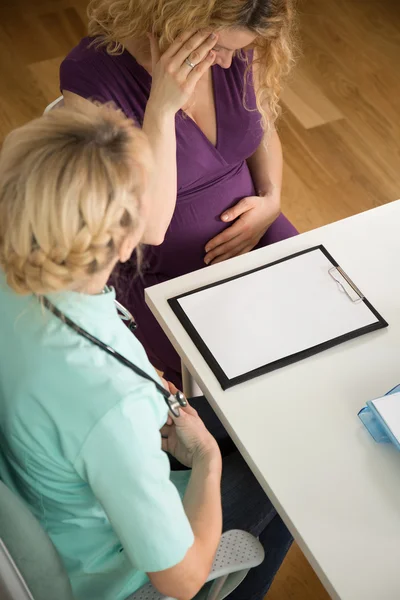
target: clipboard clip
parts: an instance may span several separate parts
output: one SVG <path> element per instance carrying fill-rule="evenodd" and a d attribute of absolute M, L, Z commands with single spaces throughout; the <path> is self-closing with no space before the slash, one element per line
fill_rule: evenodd
<path fill-rule="evenodd" d="M 356 304 L 361 302 L 364 300 L 364 296 L 359 289 L 350 278 L 343 270 L 340 266 L 329 269 L 328 273 L 336 283 L 341 292 L 346 294 L 351 301 Z"/>

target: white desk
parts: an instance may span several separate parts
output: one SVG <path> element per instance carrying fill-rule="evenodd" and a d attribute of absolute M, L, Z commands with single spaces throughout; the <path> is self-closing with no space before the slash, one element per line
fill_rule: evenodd
<path fill-rule="evenodd" d="M 343 600 L 400 600 L 400 454 L 391 446 L 376 444 L 358 419 L 357 413 L 367 400 L 381 395 L 400 382 L 400 200 L 393 203 L 232 260 L 153 287 L 146 291 L 147 301 L 186 365 L 197 381 L 319 576 L 331 596 Z M 324 244 L 389 324 L 389 328 L 357 339 L 298 363 L 223 392 L 218 382 L 167 303 L 167 299 L 200 286 L 234 275 L 320 243 Z"/>

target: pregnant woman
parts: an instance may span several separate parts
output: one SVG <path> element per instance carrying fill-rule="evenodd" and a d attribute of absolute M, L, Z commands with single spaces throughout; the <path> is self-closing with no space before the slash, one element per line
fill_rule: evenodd
<path fill-rule="evenodd" d="M 139 324 L 138 335 L 155 367 L 164 372 L 165 378 L 181 387 L 179 358 L 145 304 L 143 288 L 295 235 L 295 229 L 279 211 L 282 174 L 282 150 L 274 122 L 278 114 L 281 79 L 289 70 L 292 60 L 290 36 L 292 17 L 291 0 L 200 0 L 183 3 L 179 0 L 92 0 L 89 6 L 89 33 L 61 64 L 60 83 L 66 104 L 72 107 L 93 100 L 103 103 L 111 102 L 139 124 L 147 134 L 156 159 L 158 178 L 152 190 L 154 218 L 149 222 L 170 224 L 165 235 L 155 231 L 145 232 L 144 241 L 154 244 L 146 248 L 144 276 L 134 279 L 135 265 L 131 262 L 120 272 L 116 285 L 120 296 Z M 149 99 L 154 71 L 167 68 L 171 75 L 177 68 L 177 61 L 186 74 L 204 72 L 181 111 L 172 114 L 167 103 L 154 103 Z M 180 49 L 171 56 L 169 49 L 178 43 Z"/>

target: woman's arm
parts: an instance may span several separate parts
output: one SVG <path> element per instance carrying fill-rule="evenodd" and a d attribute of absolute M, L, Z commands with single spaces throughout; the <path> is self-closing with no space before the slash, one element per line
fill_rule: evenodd
<path fill-rule="evenodd" d="M 153 153 L 154 169 L 149 190 L 150 203 L 147 224 L 141 243 L 152 245 L 158 245 L 162 244 L 166 232 L 172 218 L 176 203 L 177 189 L 176 137 L 175 132 L 175 113 L 168 114 L 150 100 L 146 107 L 142 129 L 147 135 Z"/>
<path fill-rule="evenodd" d="M 154 169 L 150 185 L 150 206 L 144 235 L 141 241 L 146 244 L 161 245 L 175 209 L 177 190 L 176 139 L 175 126 L 175 114 L 189 100 L 199 80 L 213 64 L 215 54 L 211 50 L 218 40 L 216 35 L 202 31 L 195 34 L 191 32 L 183 34 L 161 55 L 158 42 L 153 36 L 149 36 L 152 60 L 152 85 L 144 116 L 143 131 L 147 134 L 154 157 Z M 76 106 L 87 101 L 73 93 L 63 90 L 66 106 Z M 191 69 L 185 61 L 189 56 L 196 66 Z"/>
<path fill-rule="evenodd" d="M 118 559 L 130 562 L 133 569 L 147 573 L 154 586 L 163 594 L 181 600 L 190 600 L 206 582 L 219 542 L 222 528 L 220 488 L 222 462 L 218 445 L 194 410 L 189 406 L 182 410 L 179 419 L 169 418 L 167 424 L 159 431 L 160 398 L 154 387 L 147 383 L 133 383 L 122 378 L 118 385 L 115 405 L 97 422 L 84 442 L 74 463 L 77 472 L 89 485 L 94 495 L 105 510 L 125 557 Z M 192 468 L 183 503 L 170 475 L 168 459 L 162 449 L 170 451 L 180 462 Z M 110 386 L 105 386 L 99 395 L 101 406 L 109 406 Z M 126 396 L 119 398 L 122 387 L 126 388 Z"/>
<path fill-rule="evenodd" d="M 191 477 L 183 500 L 184 508 L 192 528 L 194 536 L 194 543 L 180 563 L 169 569 L 155 573 L 148 573 L 149 578 L 154 587 L 163 594 L 181 600 L 190 600 L 196 595 L 204 584 L 212 568 L 212 563 L 218 547 L 222 532 L 222 518 L 220 488 L 221 484 L 221 458 L 216 452 L 198 458 L 193 463 Z"/>
<path fill-rule="evenodd" d="M 281 195 L 283 160 L 281 144 L 277 133 L 274 129 L 268 136 L 268 141 L 263 140 L 255 152 L 247 161 L 257 195 L 243 198 L 234 206 L 223 213 L 220 218 L 225 222 L 233 224 L 207 243 L 205 247 L 205 264 L 214 264 L 248 252 L 256 246 L 269 227 L 279 216 L 281 209 Z"/>
<path fill-rule="evenodd" d="M 283 161 L 282 150 L 280 139 L 274 127 L 269 132 L 265 133 L 264 137 L 256 151 L 247 161 L 257 195 L 244 198 L 221 215 L 221 220 L 231 225 L 207 243 L 205 247 L 205 264 L 214 264 L 248 252 L 256 246 L 269 227 L 281 213 L 281 196 Z M 258 84 L 258 71 L 256 62 L 253 67 L 253 74 L 255 89 Z"/>
<path fill-rule="evenodd" d="M 153 245 L 161 244 L 172 217 L 176 202 L 177 180 L 176 153 L 175 120 L 175 113 L 170 113 L 162 109 L 149 99 L 146 109 L 142 129 L 147 135 L 152 150 L 155 170 L 151 177 L 149 193 L 151 200 L 147 220 L 147 226 L 141 243 Z M 79 109 L 82 105 L 89 104 L 89 101 L 71 92 L 64 90 L 63 94 L 66 107 Z"/>
<path fill-rule="evenodd" d="M 194 542 L 182 561 L 172 568 L 155 573 L 148 573 L 151 582 L 162 594 L 183 600 L 189 600 L 195 596 L 204 584 L 211 570 L 213 560 L 218 547 L 222 531 L 221 491 L 220 493 L 222 463 L 220 452 L 215 440 L 210 434 L 194 409 L 189 405 L 181 411 L 181 416 L 174 420 L 170 417 L 168 423 L 161 431 L 163 438 L 163 449 L 169 452 L 182 463 L 192 468 L 191 476 L 183 501 L 184 508 L 194 535 Z M 172 385 L 172 391 L 177 390 Z"/>
<path fill-rule="evenodd" d="M 282 186 L 283 156 L 281 143 L 277 132 L 274 128 L 266 140 L 265 137 L 253 155 L 247 161 L 248 166 L 251 173 L 255 188 L 258 195 L 268 197 L 277 196 L 280 200 L 280 195 Z"/>
<path fill-rule="evenodd" d="M 269 131 L 264 133 L 264 137 L 256 151 L 247 161 L 248 166 L 251 173 L 256 193 L 260 196 L 268 196 L 276 195 L 279 199 L 279 208 L 280 206 L 280 197 L 282 185 L 283 159 L 282 146 L 277 132 L 274 123 L 271 123 Z M 260 84 L 259 73 L 259 67 L 257 50 L 254 50 L 253 75 L 253 83 L 256 92 Z"/>

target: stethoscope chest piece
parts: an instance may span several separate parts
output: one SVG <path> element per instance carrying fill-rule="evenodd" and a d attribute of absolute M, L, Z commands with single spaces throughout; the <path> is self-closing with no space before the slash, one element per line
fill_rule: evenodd
<path fill-rule="evenodd" d="M 184 395 L 180 390 L 175 394 L 171 394 L 168 399 L 165 399 L 171 413 L 176 417 L 180 417 L 180 408 L 183 408 L 187 406 L 187 401 Z"/>

